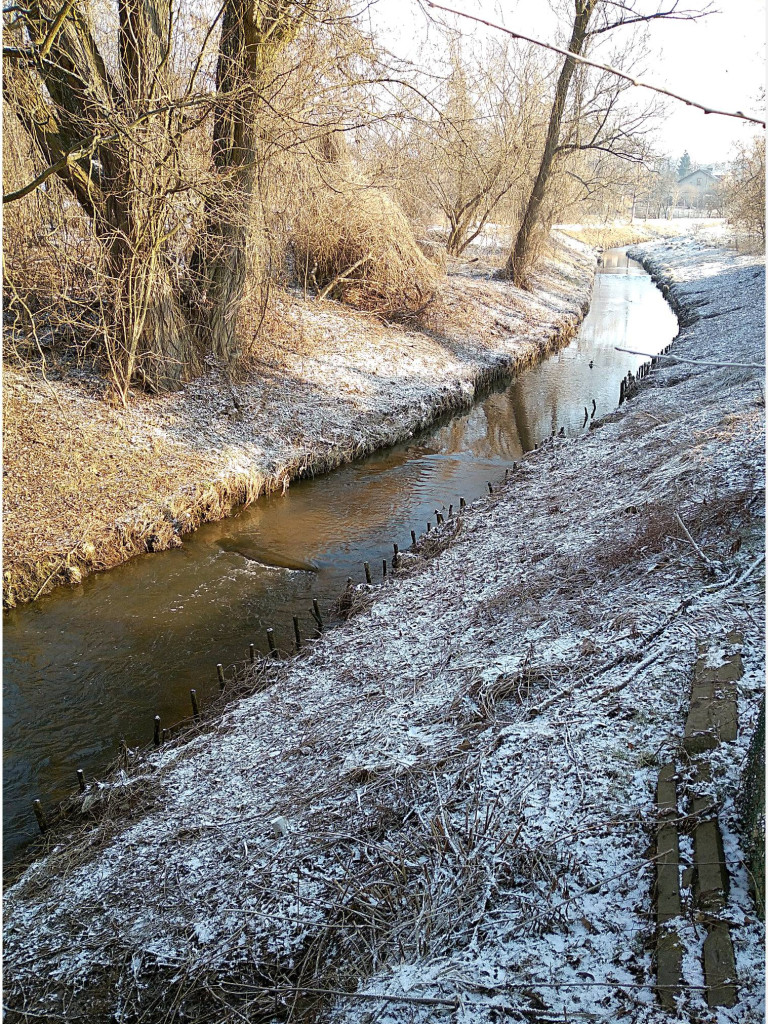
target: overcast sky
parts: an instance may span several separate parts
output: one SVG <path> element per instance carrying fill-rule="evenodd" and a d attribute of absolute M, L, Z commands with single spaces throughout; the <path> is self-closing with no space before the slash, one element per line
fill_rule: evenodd
<path fill-rule="evenodd" d="M 758 91 L 766 85 L 765 54 L 766 13 L 764 0 L 715 0 L 716 12 L 696 22 L 658 21 L 652 25 L 650 41 L 652 53 L 644 79 L 707 105 L 761 115 Z M 727 160 L 739 140 L 749 140 L 755 129 L 733 118 L 705 114 L 669 100 L 668 115 L 659 131 L 660 149 L 677 159 L 687 149 L 693 161 L 703 164 Z M 450 7 L 479 15 L 547 42 L 557 42 L 557 16 L 544 0 L 457 0 L 439 0 Z M 371 15 L 374 25 L 383 29 L 394 52 L 417 61 L 422 54 L 427 21 L 416 0 L 377 0 Z M 465 20 L 459 19 L 468 35 L 486 31 Z M 644 90 L 636 90 L 639 102 L 651 95 Z M 652 0 L 637 5 L 646 11 L 651 10 Z M 697 0 L 687 0 L 683 6 L 695 7 Z M 564 6 L 570 12 L 572 2 Z"/>

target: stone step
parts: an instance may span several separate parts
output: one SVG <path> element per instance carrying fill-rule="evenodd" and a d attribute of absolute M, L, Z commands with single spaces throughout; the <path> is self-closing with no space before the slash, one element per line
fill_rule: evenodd
<path fill-rule="evenodd" d="M 686 722 L 683 746 L 689 755 L 696 755 L 715 748 L 721 742 L 734 742 L 738 731 L 737 694 L 735 683 L 743 674 L 742 656 L 738 653 L 730 654 L 720 666 L 707 666 L 706 645 L 699 645 L 700 655 L 694 667 L 689 713 Z M 734 643 L 741 642 L 740 634 L 729 634 L 728 641 Z"/>
<path fill-rule="evenodd" d="M 720 829 L 716 816 L 701 817 L 695 825 L 693 834 L 694 856 L 694 897 L 697 907 L 702 910 L 711 911 L 723 909 L 726 903 L 729 889 L 729 881 Z M 714 805 L 711 797 L 704 796 L 693 798 L 692 809 L 694 814 L 704 814 Z"/>
<path fill-rule="evenodd" d="M 734 953 L 728 926 L 725 922 L 717 921 L 709 924 L 708 933 L 703 945 L 703 962 L 708 1004 L 710 1008 L 722 1006 L 727 1007 L 733 1006 L 738 998 L 737 978 Z"/>
<path fill-rule="evenodd" d="M 667 1010 L 675 1010 L 675 999 L 681 992 L 683 946 L 675 929 L 671 922 L 681 914 L 679 871 L 679 836 L 676 821 L 663 819 L 677 819 L 676 771 L 674 764 L 666 764 L 660 769 L 657 787 L 657 810 L 661 821 L 656 833 L 656 879 L 654 892 L 657 924 L 656 943 L 657 992 L 660 1004 Z"/>

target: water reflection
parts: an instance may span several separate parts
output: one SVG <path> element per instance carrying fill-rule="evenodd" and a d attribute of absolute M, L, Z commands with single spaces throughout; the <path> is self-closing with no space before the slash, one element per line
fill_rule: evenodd
<path fill-rule="evenodd" d="M 376 579 L 395 542 L 405 549 L 412 529 L 421 534 L 436 509 L 487 493 L 487 481 L 502 478 L 506 466 L 556 430 L 574 437 L 584 429 L 584 407 L 600 416 L 616 408 L 620 379 L 642 360 L 614 350 L 617 345 L 656 353 L 676 334 L 676 320 L 642 268 L 617 251 L 606 253 L 596 281 L 590 312 L 575 339 L 565 348 L 471 409 L 409 442 L 318 479 L 295 483 L 286 495 L 261 500 L 237 518 L 203 527 L 179 549 L 136 559 L 107 574 L 88 578 L 80 588 L 58 591 L 37 603 L 6 613 L 4 636 L 4 855 L 9 856 L 37 832 L 30 803 L 37 795 L 49 804 L 74 790 L 76 767 L 96 774 L 116 752 L 122 736 L 129 745 L 150 741 L 154 713 L 169 724 L 189 714 L 189 688 L 196 688 L 202 704 L 217 690 L 215 663 L 242 660 L 251 641 L 266 649 L 265 628 L 272 625 L 283 648 L 292 644 L 292 615 L 299 613 L 308 632 L 313 595 L 324 608 L 337 596 L 348 576 L 362 580 L 362 561 L 370 561 Z"/>

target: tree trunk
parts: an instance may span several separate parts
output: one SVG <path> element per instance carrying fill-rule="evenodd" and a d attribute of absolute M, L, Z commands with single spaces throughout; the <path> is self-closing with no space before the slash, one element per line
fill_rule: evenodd
<path fill-rule="evenodd" d="M 535 247 L 537 233 L 541 230 L 541 213 L 558 147 L 561 124 L 570 84 L 576 62 L 568 56 L 563 63 L 556 87 L 554 103 L 550 115 L 545 145 L 539 168 L 514 245 L 504 269 L 504 277 L 511 278 L 517 287 L 526 287 Z M 585 41 L 590 18 L 598 0 L 576 0 L 576 13 L 568 49 L 572 53 L 580 55 Z"/>
<path fill-rule="evenodd" d="M 468 230 L 468 224 L 463 220 L 452 221 L 451 228 L 446 244 L 446 250 L 449 255 L 455 256 L 459 256 L 466 246 L 465 238 Z"/>
<path fill-rule="evenodd" d="M 164 207 L 173 172 L 167 146 L 168 126 L 161 118 L 140 119 L 169 96 L 167 63 L 170 46 L 171 0 L 120 0 L 118 5 L 121 90 L 116 86 L 99 52 L 89 26 L 78 5 L 74 5 L 51 42 L 46 59 L 21 59 L 4 77 L 4 94 L 48 163 L 61 163 L 59 177 L 91 220 L 95 234 L 104 244 L 106 266 L 102 271 L 111 282 L 113 303 L 105 354 L 123 401 L 133 375 L 154 386 L 173 387 L 197 368 L 196 343 L 171 274 Z M 60 9 L 60 0 L 32 4 L 26 28 L 32 41 L 44 40 Z"/>
<path fill-rule="evenodd" d="M 270 89 L 281 50 L 293 39 L 316 0 L 225 0 L 219 52 L 211 160 L 218 179 L 207 195 L 205 210 L 207 235 L 198 240 L 183 280 L 178 276 L 186 261 L 172 247 L 177 236 L 183 251 L 189 211 L 174 198 L 190 184 L 181 177 L 180 139 L 189 126 L 188 112 L 181 109 L 178 77 L 171 66 L 171 34 L 174 21 L 174 0 L 117 0 L 118 32 L 115 49 L 120 75 L 114 78 L 98 50 L 88 22 L 88 5 L 75 3 L 61 8 L 62 0 L 34 0 L 15 23 L 13 43 L 5 52 L 12 65 L 4 77 L 4 93 L 39 150 L 91 220 L 95 234 L 103 243 L 105 267 L 98 270 L 111 283 L 110 310 L 102 313 L 108 360 L 123 399 L 132 376 L 159 387 L 172 387 L 201 367 L 201 342 L 227 365 L 237 357 L 236 321 L 247 278 L 252 239 L 260 227 L 259 181 L 265 148 L 259 114 Z"/>
<path fill-rule="evenodd" d="M 237 358 L 237 317 L 251 263 L 254 240 L 263 229 L 263 216 L 258 197 L 258 183 L 263 164 L 262 141 L 259 122 L 259 104 L 263 92 L 267 91 L 281 51 L 295 36 L 312 6 L 312 0 L 299 6 L 292 0 L 276 0 L 268 6 L 253 0 L 229 0 L 225 11 L 216 77 L 217 103 L 213 134 L 213 162 L 220 183 L 216 195 L 210 196 L 206 204 L 207 228 L 203 245 L 193 256 L 192 267 L 201 289 L 204 314 L 202 325 L 206 346 L 215 356 L 228 364 Z"/>

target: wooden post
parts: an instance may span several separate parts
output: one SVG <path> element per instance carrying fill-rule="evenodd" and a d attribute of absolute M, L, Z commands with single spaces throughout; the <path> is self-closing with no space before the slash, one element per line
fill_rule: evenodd
<path fill-rule="evenodd" d="M 216 666 L 218 679 L 219 683 L 219 687 L 220 691 L 223 691 L 225 687 L 225 679 L 224 675 L 223 666 L 220 662 Z"/>
<path fill-rule="evenodd" d="M 296 652 L 300 651 L 301 647 L 301 636 L 300 632 L 298 616 L 294 615 L 293 618 L 293 623 L 295 636 Z"/>
<path fill-rule="evenodd" d="M 190 693 L 193 715 L 194 719 L 198 719 L 200 714 L 196 691 L 195 689 L 191 689 Z"/>
<path fill-rule="evenodd" d="M 453 515 L 453 504 L 449 504 L 448 516 L 450 519 Z"/>
<path fill-rule="evenodd" d="M 363 563 L 364 566 L 366 581 L 367 584 L 372 584 L 372 579 L 370 570 L 370 566 L 368 562 Z"/>
<path fill-rule="evenodd" d="M 82 769 L 77 769 L 76 773 L 80 792 L 85 792 L 86 786 L 84 777 L 84 773 Z"/>
<path fill-rule="evenodd" d="M 386 578 L 387 572 L 387 564 L 386 559 L 383 559 L 382 566 L 382 574 L 383 578 Z"/>
<path fill-rule="evenodd" d="M 487 483 L 489 494 L 493 495 L 493 487 L 491 482 L 489 482 Z"/>
<path fill-rule="evenodd" d="M 396 567 L 398 562 L 399 549 L 396 543 L 393 545 L 394 555 L 393 553 L 392 565 L 393 571 Z"/>
<path fill-rule="evenodd" d="M 154 745 L 159 747 L 160 743 L 160 731 L 161 719 L 159 715 L 155 715 L 154 720 Z"/>
<path fill-rule="evenodd" d="M 427 521 L 426 528 L 427 533 L 429 533 L 431 530 L 431 522 L 429 521 Z"/>
<path fill-rule="evenodd" d="M 274 640 L 274 631 L 272 628 L 268 628 L 266 631 L 270 655 L 273 657 L 277 657 L 277 651 Z"/>
<path fill-rule="evenodd" d="M 48 830 L 48 825 L 40 800 L 37 799 L 33 801 L 33 808 L 41 834 L 43 834 Z"/>
<path fill-rule="evenodd" d="M 415 530 L 411 530 L 412 545 L 415 549 L 417 541 L 416 537 Z"/>
<path fill-rule="evenodd" d="M 438 526 L 443 524 L 444 522 L 444 518 L 441 513 L 437 510 L 435 510 L 436 517 L 437 523 Z"/>
<path fill-rule="evenodd" d="M 464 509 L 466 506 L 466 501 L 464 497 L 460 497 L 460 509 Z"/>
<path fill-rule="evenodd" d="M 249 647 L 250 664 L 254 664 L 256 659 L 255 646 L 252 642 Z"/>
<path fill-rule="evenodd" d="M 316 598 L 313 598 L 312 605 L 312 609 L 313 615 L 317 623 L 319 631 L 322 633 L 324 629 L 324 626 L 320 611 L 318 602 Z"/>

